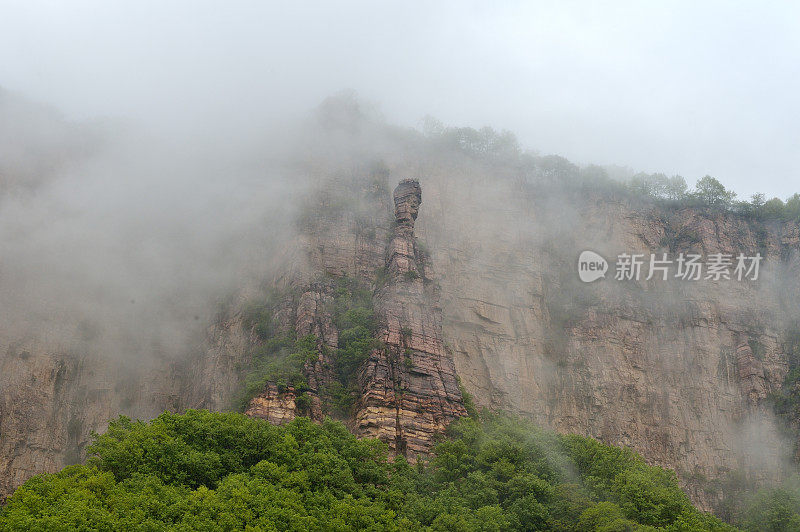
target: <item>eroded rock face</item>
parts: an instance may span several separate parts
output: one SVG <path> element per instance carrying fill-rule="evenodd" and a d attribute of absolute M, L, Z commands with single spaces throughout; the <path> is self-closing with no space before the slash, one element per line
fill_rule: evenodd
<path fill-rule="evenodd" d="M 331 413 L 325 388 L 336 379 L 333 374 L 335 364 L 330 355 L 338 345 L 338 331 L 333 321 L 330 308 L 335 288 L 332 279 L 346 277 L 362 280 L 369 285 L 373 284 L 377 270 L 383 266 L 384 245 L 380 243 L 386 239 L 386 198 L 383 189 L 371 184 L 360 190 L 352 190 L 347 183 L 331 190 L 324 190 L 308 205 L 298 245 L 300 259 L 294 262 L 295 269 L 288 273 L 286 285 L 301 293 L 297 301 L 288 300 L 275 312 L 274 321 L 280 324 L 284 332 L 292 329 L 298 338 L 312 333 L 318 340 L 317 359 L 305 364 L 303 370 L 309 389 L 305 392 L 312 402 L 309 411 L 300 413 L 320 422 Z M 282 412 L 275 420 L 283 422 L 287 401 L 296 399 L 294 393 L 270 385 L 251 401 L 245 414 L 272 419 L 266 412 Z M 355 203 L 348 209 L 332 212 L 330 204 L 341 200 L 340 195 Z M 295 417 L 293 411 L 288 418 Z"/>
<path fill-rule="evenodd" d="M 269 383 L 263 391 L 251 400 L 244 413 L 249 416 L 266 419 L 272 423 L 279 424 L 290 421 L 300 414 L 321 422 L 330 411 L 326 406 L 326 386 L 335 382 L 334 361 L 331 357 L 338 344 L 338 330 L 333 322 L 330 310 L 333 300 L 332 293 L 334 288 L 332 283 L 316 282 L 307 285 L 295 304 L 291 299 L 286 301 L 275 311 L 275 318 L 284 332 L 291 328 L 298 337 L 313 335 L 317 340 L 317 358 L 305 363 L 303 370 L 309 389 L 304 392 L 310 401 L 307 410 L 298 409 L 296 402 L 299 395 L 294 388 L 281 389 L 274 383 Z"/>
<path fill-rule="evenodd" d="M 429 452 L 435 435 L 440 434 L 453 419 L 466 416 L 452 358 L 445 350 L 442 337 L 441 314 L 435 285 L 425 276 L 424 261 L 417 248 L 414 236 L 414 225 L 421 200 L 421 188 L 416 180 L 403 180 L 394 191 L 396 226 L 386 254 L 387 285 L 378 291 L 376 297 L 376 311 L 381 327 L 378 336 L 384 347 L 373 351 L 359 373 L 361 395 L 355 417 L 356 430 L 359 435 L 379 438 L 389 444 L 391 450 L 412 457 Z"/>
<path fill-rule="evenodd" d="M 36 346 L 15 344 L 7 346 L 0 373 L 0 503 L 3 497 L 28 478 L 43 471 L 52 471 L 66 464 L 69 444 L 68 426 L 71 414 L 64 405 L 70 403 L 69 393 L 64 384 L 66 379 L 75 379 L 78 370 L 76 362 L 67 358 L 43 356 L 35 352 Z M 54 408 L 54 403 L 62 406 Z"/>
<path fill-rule="evenodd" d="M 319 274 L 355 277 L 376 285 L 375 308 L 384 323 L 378 334 L 388 348 L 374 352 L 361 372 L 362 395 L 353 430 L 383 438 L 398 451 L 424 452 L 430 435 L 460 413 L 450 358 L 442 347 L 445 340 L 464 385 L 479 405 L 520 414 L 555 430 L 580 434 L 635 449 L 650 463 L 673 468 L 694 502 L 710 510 L 716 500 L 705 484 L 738 469 L 766 479 L 778 475 L 794 443 L 781 437 L 767 397 L 781 387 L 788 368 L 784 339 L 800 295 L 800 231 L 796 223 L 755 225 L 735 215 L 637 206 L 590 197 L 566 202 L 507 183 L 436 174 L 425 182 L 425 206 L 418 220 L 419 188 L 411 182 L 400 186 L 393 206 L 389 192 L 343 185 L 336 199 L 324 198 L 303 230 L 283 276 L 275 282 L 295 286 L 299 297 L 281 306 L 274 321 L 320 337 L 325 345 L 336 346 L 338 333 L 324 310 L 331 293 L 326 284 L 312 286 Z M 0 487 L 6 492 L 37 472 L 53 471 L 81 458 L 91 430 L 103 431 L 106 421 L 122 413 L 147 419 L 161 411 L 189 408 L 230 409 L 254 340 L 235 312 L 209 327 L 201 350 L 185 361 L 166 360 L 132 378 L 131 370 L 108 358 L 67 354 L 61 345 L 21 344 L 16 339 L 0 337 Z M 615 282 L 608 279 L 584 286 L 577 279 L 574 262 L 582 249 L 592 249 L 611 259 L 616 252 L 677 252 L 695 249 L 705 254 L 761 251 L 767 257 L 758 282 Z M 291 417 L 287 394 L 269 389 L 253 408 L 278 422 Z M 365 198 L 333 216 L 325 210 L 339 198 Z M 325 382 L 324 349 L 310 367 L 308 374 Z M 322 401 L 312 393 L 312 418 L 324 415 Z M 428 245 L 431 260 L 421 252 L 415 233 Z"/>
<path fill-rule="evenodd" d="M 387 443 L 391 450 L 413 458 L 430 450 L 434 437 L 456 418 L 465 415 L 452 357 L 445 351 L 442 338 L 441 311 L 435 286 L 425 275 L 425 260 L 418 251 L 414 235 L 414 225 L 421 200 L 421 189 L 417 180 L 405 180 L 400 183 L 394 193 L 395 225 L 384 255 L 385 286 L 377 287 L 375 295 L 375 314 L 380 327 L 377 336 L 382 346 L 374 350 L 358 373 L 360 393 L 351 425 L 359 435 L 379 438 Z M 333 354 L 338 342 L 338 334 L 330 313 L 334 286 L 330 283 L 314 282 L 305 288 L 296 305 L 294 323 L 297 337 L 312 334 L 319 340 L 317 359 L 306 363 L 304 370 L 309 389 L 305 392 L 311 401 L 310 412 L 300 412 L 295 408 L 296 392 L 292 389 L 280 390 L 273 383 L 251 401 L 245 413 L 280 424 L 303 413 L 320 422 L 327 413 L 325 391 L 327 385 L 335 381 Z M 360 280 L 368 283 L 373 281 L 373 274 Z"/>
<path fill-rule="evenodd" d="M 92 431 L 103 432 L 109 420 L 122 414 L 145 419 L 153 417 L 165 409 L 178 409 L 175 395 L 180 395 L 179 381 L 169 369 L 149 367 L 131 367 L 117 360 L 65 352 L 57 346 L 34 341 L 7 343 L 5 339 L 0 339 L 0 418 L 0 501 L 31 476 L 45 472 L 52 472 L 83 460 Z"/>
<path fill-rule="evenodd" d="M 273 383 L 268 383 L 264 391 L 251 400 L 245 412 L 247 416 L 266 420 L 273 424 L 279 425 L 291 421 L 298 415 L 296 403 L 297 396 L 294 389 L 290 387 L 286 390 L 279 390 L 278 386 Z"/>
<path fill-rule="evenodd" d="M 670 211 L 655 207 L 640 208 L 591 199 L 556 201 L 537 191 L 486 189 L 462 180 L 446 187 L 437 182 L 425 190 L 433 206 L 443 205 L 442 211 L 426 212 L 422 235 L 431 247 L 441 283 L 445 338 L 453 350 L 458 374 L 479 405 L 514 412 L 557 430 L 595 437 L 609 444 L 630 446 L 651 463 L 674 469 L 695 503 L 712 510 L 717 496 L 705 489 L 707 480 L 723 479 L 734 470 L 762 480 L 779 477 L 794 443 L 783 435 L 767 397 L 781 387 L 788 368 L 784 341 L 800 299 L 800 269 L 796 223 L 761 225 L 730 214 L 704 213 L 691 209 Z M 617 253 L 689 252 L 765 254 L 759 281 L 613 281 L 613 261 Z M 596 250 L 611 261 L 610 279 L 583 285 L 576 274 L 576 257 L 584 249 Z"/>

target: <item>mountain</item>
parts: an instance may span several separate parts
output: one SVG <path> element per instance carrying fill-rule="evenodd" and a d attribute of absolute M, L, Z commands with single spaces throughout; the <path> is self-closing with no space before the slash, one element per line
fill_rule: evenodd
<path fill-rule="evenodd" d="M 447 425 L 476 408 L 513 413 L 559 432 L 595 437 L 606 444 L 631 447 L 650 464 L 673 469 L 694 504 L 726 516 L 725 491 L 737 477 L 760 484 L 781 480 L 794 467 L 797 419 L 791 407 L 800 299 L 800 230 L 797 219 L 759 216 L 691 201 L 642 194 L 595 167 L 580 169 L 562 158 L 523 153 L 510 135 L 465 128 L 431 128 L 421 132 L 394 127 L 352 110 L 334 121 L 319 119 L 293 159 L 292 176 L 305 184 L 287 243 L 273 250 L 269 273 L 216 304 L 212 318 L 179 355 L 159 353 L 137 360 L 81 348 L 93 341 L 91 327 L 79 327 L 80 339 L 67 341 L 0 329 L 0 490 L 6 495 L 32 475 L 82 461 L 92 431 L 102 431 L 118 413 L 149 420 L 164 410 L 239 410 L 281 425 L 297 416 L 341 419 L 356 435 L 377 437 L 411 460 L 426 454 Z M 682 254 L 763 256 L 758 279 L 682 280 L 673 276 L 615 280 L 615 264 L 621 254 L 664 255 L 671 260 Z M 592 249 L 611 263 L 605 279 L 583 284 L 578 277 L 578 255 Z M 330 101 L 319 116 L 331 117 Z"/>

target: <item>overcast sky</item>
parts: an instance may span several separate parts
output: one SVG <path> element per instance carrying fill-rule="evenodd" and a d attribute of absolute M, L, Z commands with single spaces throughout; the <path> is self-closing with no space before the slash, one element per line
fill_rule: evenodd
<path fill-rule="evenodd" d="M 507 2 L 350 2 L 140 1 L 0 1 L 0 86 L 57 107 L 73 118 L 112 116 L 138 120 L 170 132 L 176 125 L 231 133 L 303 114 L 328 95 L 348 87 L 377 104 L 389 121 L 416 126 L 427 113 L 449 125 L 490 126 L 515 132 L 524 146 L 543 154 L 558 153 L 578 163 L 620 164 L 639 170 L 681 174 L 691 183 L 708 172 L 745 197 L 757 191 L 784 197 L 800 189 L 800 4 L 793 2 Z"/>

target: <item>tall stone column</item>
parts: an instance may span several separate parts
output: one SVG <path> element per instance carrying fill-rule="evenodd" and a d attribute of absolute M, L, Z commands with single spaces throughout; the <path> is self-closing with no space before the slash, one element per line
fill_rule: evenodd
<path fill-rule="evenodd" d="M 452 358 L 445 350 L 442 338 L 442 319 L 437 287 L 426 275 L 426 258 L 419 250 L 414 237 L 414 225 L 421 201 L 421 188 L 417 180 L 403 180 L 394 191 L 395 213 L 394 234 L 387 247 L 386 256 L 387 284 L 376 291 L 376 314 L 381 325 L 377 335 L 383 346 L 372 352 L 359 373 L 361 393 L 355 416 L 356 432 L 362 436 L 376 437 L 386 442 L 394 452 L 413 458 L 417 455 L 429 452 L 435 435 L 442 432 L 451 421 L 466 415 Z"/>

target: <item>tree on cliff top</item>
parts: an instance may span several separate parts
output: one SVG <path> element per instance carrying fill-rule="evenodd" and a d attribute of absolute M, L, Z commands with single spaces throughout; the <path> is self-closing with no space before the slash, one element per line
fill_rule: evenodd
<path fill-rule="evenodd" d="M 691 195 L 704 206 L 716 209 L 725 209 L 729 208 L 736 195 L 733 191 L 728 190 L 716 179 L 708 175 L 706 175 L 697 182 L 696 189 Z"/>

